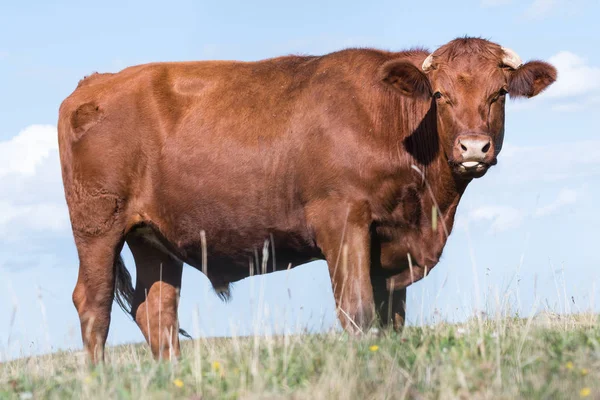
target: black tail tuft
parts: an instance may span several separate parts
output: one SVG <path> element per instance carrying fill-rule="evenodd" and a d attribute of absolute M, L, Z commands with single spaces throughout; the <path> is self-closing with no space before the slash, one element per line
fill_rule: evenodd
<path fill-rule="evenodd" d="M 115 262 L 115 301 L 125 313 L 133 318 L 132 311 L 132 305 L 134 293 L 134 289 L 131 276 L 125 265 L 121 256 L 119 255 Z M 189 339 L 193 339 L 184 329 L 179 329 L 179 334 Z"/>
<path fill-rule="evenodd" d="M 179 330 L 179 334 L 183 336 L 188 339 L 193 339 L 191 335 L 190 335 L 184 330 L 180 328 Z"/>
<path fill-rule="evenodd" d="M 232 283 L 216 288 L 213 287 L 218 297 L 224 302 L 229 302 L 231 299 L 231 291 Z"/>
<path fill-rule="evenodd" d="M 131 316 L 132 314 L 132 305 L 134 293 L 134 289 L 131 276 L 125 265 L 121 256 L 119 256 L 115 262 L 115 301 L 125 313 Z"/>

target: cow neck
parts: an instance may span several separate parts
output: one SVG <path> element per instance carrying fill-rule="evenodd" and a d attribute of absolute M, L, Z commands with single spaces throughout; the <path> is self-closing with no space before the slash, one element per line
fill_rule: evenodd
<path fill-rule="evenodd" d="M 440 141 L 440 135 L 438 131 L 436 103 L 432 101 L 416 101 L 409 106 L 405 103 L 403 109 L 409 112 L 407 120 L 400 130 L 411 134 L 403 136 L 401 140 L 403 148 L 410 154 L 411 172 L 415 183 L 422 188 L 422 205 L 427 209 L 431 209 L 436 204 L 444 218 L 449 231 L 453 223 L 456 209 L 460 199 L 471 179 L 467 180 L 456 177 L 453 173 L 444 150 L 444 147 Z M 417 116 L 414 120 L 411 116 Z M 413 169 L 418 168 L 419 172 Z"/>
<path fill-rule="evenodd" d="M 451 230 L 458 204 L 471 179 L 467 180 L 457 178 L 452 172 L 452 170 L 444 153 L 440 152 L 429 166 L 417 166 L 423 174 L 414 173 L 415 179 L 420 185 L 423 191 L 422 203 L 425 209 L 430 209 L 437 205 L 446 225 L 449 234 Z M 431 197 L 435 198 L 435 202 Z"/>
<path fill-rule="evenodd" d="M 400 173 L 394 174 L 404 180 L 407 175 L 413 177 L 411 183 L 421 188 L 422 196 L 422 205 L 429 210 L 434 204 L 432 193 L 450 231 L 458 203 L 470 180 L 462 180 L 455 177 L 452 171 L 439 139 L 437 128 L 437 115 L 436 102 L 430 99 L 424 101 L 412 99 L 402 96 L 381 96 L 371 103 L 372 109 L 374 128 L 373 132 L 378 132 L 377 140 L 381 143 L 385 143 L 393 168 Z M 421 173 L 414 170 L 413 166 L 417 167 Z M 431 193 L 427 188 L 427 183 L 431 189 Z M 409 182 L 403 181 L 403 185 Z"/>

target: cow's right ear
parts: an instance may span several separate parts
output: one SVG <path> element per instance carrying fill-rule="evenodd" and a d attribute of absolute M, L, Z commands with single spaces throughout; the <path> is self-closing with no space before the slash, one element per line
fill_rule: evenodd
<path fill-rule="evenodd" d="M 431 97 L 431 86 L 429 81 L 425 74 L 412 64 L 404 60 L 391 60 L 382 65 L 380 69 L 380 75 L 383 82 L 402 94 L 410 97 L 427 99 Z"/>

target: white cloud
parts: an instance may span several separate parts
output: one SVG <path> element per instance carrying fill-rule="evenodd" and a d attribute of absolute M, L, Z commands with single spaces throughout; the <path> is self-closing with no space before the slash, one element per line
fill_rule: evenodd
<path fill-rule="evenodd" d="M 519 208 L 506 205 L 486 205 L 477 207 L 457 217 L 456 227 L 464 229 L 469 224 L 486 222 L 490 223 L 488 233 L 492 234 L 518 228 L 527 219 L 531 217 L 539 218 L 554 214 L 566 206 L 574 204 L 582 197 L 580 191 L 569 188 L 562 188 L 554 200 L 547 204 L 536 208 L 532 211 L 527 210 L 529 207 L 521 205 Z"/>
<path fill-rule="evenodd" d="M 534 18 L 541 18 L 546 16 L 562 2 L 561 0 L 534 0 L 527 9 L 525 13 L 527 17 Z"/>
<path fill-rule="evenodd" d="M 43 202 L 38 204 L 20 205 L 4 201 L 0 201 L 0 235 L 6 231 L 11 231 L 17 225 L 20 230 L 58 232 L 68 229 L 68 221 L 64 216 L 65 208 L 57 204 Z"/>
<path fill-rule="evenodd" d="M 575 3 L 579 3 L 578 6 L 586 0 L 533 0 L 525 7 L 524 16 L 529 19 L 537 19 L 546 17 L 560 9 L 568 13 L 572 13 Z M 513 0 L 481 0 L 481 7 L 493 7 L 504 6 L 515 3 Z"/>
<path fill-rule="evenodd" d="M 594 0 L 533 0 L 525 10 L 524 17 L 530 19 L 540 19 L 552 16 L 559 16 L 561 17 L 577 15 L 587 11 L 587 6 L 591 4 Z"/>
<path fill-rule="evenodd" d="M 558 71 L 558 78 L 556 82 L 548 88 L 544 95 L 549 98 L 560 98 L 582 96 L 593 94 L 600 95 L 600 67 L 592 66 L 588 65 L 587 60 L 584 58 L 568 51 L 562 51 L 551 57 L 548 61 L 556 67 Z"/>
<path fill-rule="evenodd" d="M 541 19 L 552 17 L 557 17 L 562 18 L 580 15 L 588 11 L 588 6 L 597 0 L 531 0 L 518 2 L 514 0 L 480 0 L 480 7 L 489 8 L 512 5 L 520 8 L 517 19 L 522 21 Z"/>
<path fill-rule="evenodd" d="M 518 227 L 522 222 L 525 216 L 523 211 L 513 207 L 507 206 L 489 205 L 475 208 L 468 213 L 465 220 L 462 220 L 459 225 L 463 225 L 468 222 L 473 222 L 490 221 L 490 233 L 501 232 Z"/>
<path fill-rule="evenodd" d="M 567 206 L 580 202 L 590 202 L 590 197 L 582 195 L 588 182 L 597 182 L 600 178 L 600 152 L 593 150 L 600 148 L 600 139 L 521 147 L 505 145 L 499 157 L 499 164 L 490 170 L 487 176 L 471 184 L 482 195 L 476 202 L 484 206 L 463 211 L 460 207 L 455 226 L 464 228 L 467 223 L 481 223 L 487 221 L 492 232 L 506 231 L 517 227 L 529 218 L 541 218 L 561 212 Z M 538 190 L 555 187 L 556 198 L 540 203 L 526 203 L 532 200 Z M 496 193 L 499 189 L 515 194 L 503 196 L 506 205 L 499 205 L 498 198 L 490 198 L 489 193 Z M 579 189 L 570 189 L 567 185 L 581 185 Z"/>
<path fill-rule="evenodd" d="M 600 152 L 593 150 L 600 148 L 600 140 L 584 140 L 582 141 L 568 142 L 535 146 L 520 147 L 509 145 L 505 145 L 499 157 L 498 165 L 491 172 L 500 180 L 506 179 L 511 184 L 515 184 L 531 182 L 553 182 L 583 177 L 600 176 Z"/>
<path fill-rule="evenodd" d="M 22 131 L 16 136 L 9 140 L 4 142 L 0 142 L 0 158 L 3 162 L 0 166 L 0 177 L 12 174 L 31 176 L 35 174 L 36 167 L 52 152 L 58 150 L 57 133 L 55 127 L 47 125 L 31 125 Z"/>
<path fill-rule="evenodd" d="M 534 213 L 534 216 L 539 217 L 549 215 L 554 213 L 564 206 L 570 205 L 576 203 L 578 199 L 578 192 L 572 189 L 563 188 L 559 193 L 556 199 L 552 202 L 544 206 L 537 208 Z"/>
<path fill-rule="evenodd" d="M 0 157 L 3 161 L 0 168 L 0 243 L 18 242 L 21 237 L 26 237 L 32 233 L 36 233 L 54 235 L 58 232 L 67 233 L 69 226 L 68 213 L 64 199 L 58 152 L 57 132 L 55 127 L 47 125 L 33 125 L 26 128 L 14 137 L 6 141 L 0 142 Z"/>
<path fill-rule="evenodd" d="M 528 110 L 541 106 L 557 111 L 567 112 L 583 110 L 596 106 L 600 103 L 600 66 L 590 64 L 586 58 L 568 51 L 561 51 L 547 60 L 557 68 L 558 76 L 556 81 L 541 94 L 531 99 L 508 103 L 507 107 L 509 111 Z"/>

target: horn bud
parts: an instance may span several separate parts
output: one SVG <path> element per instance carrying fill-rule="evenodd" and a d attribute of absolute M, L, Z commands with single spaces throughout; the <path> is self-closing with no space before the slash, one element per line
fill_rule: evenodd
<path fill-rule="evenodd" d="M 517 53 L 512 50 L 508 48 L 502 47 L 503 54 L 502 61 L 503 64 L 514 69 L 518 69 L 523 63 L 521 59 Z"/>
<path fill-rule="evenodd" d="M 424 61 L 422 65 L 422 70 L 425 72 L 427 72 L 433 69 L 433 54 L 430 54 Z"/>

